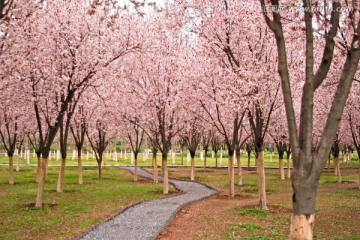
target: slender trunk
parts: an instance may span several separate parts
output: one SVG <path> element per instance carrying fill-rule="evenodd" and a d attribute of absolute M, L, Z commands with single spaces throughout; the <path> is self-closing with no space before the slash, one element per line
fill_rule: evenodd
<path fill-rule="evenodd" d="M 137 162 L 138 164 L 137 155 L 134 159 L 134 181 L 137 182 L 138 180 L 138 167 Z"/>
<path fill-rule="evenodd" d="M 183 150 L 181 150 L 181 165 L 183 166 L 184 165 L 183 156 Z"/>
<path fill-rule="evenodd" d="M 102 161 L 99 161 L 98 164 L 98 178 L 101 179 L 102 169 Z"/>
<path fill-rule="evenodd" d="M 19 172 L 19 169 L 20 165 L 19 167 L 20 163 L 20 157 L 18 154 L 17 159 L 16 172 Z"/>
<path fill-rule="evenodd" d="M 78 155 L 78 184 L 82 185 L 83 183 L 83 178 L 82 163 L 82 158 L 81 151 Z"/>
<path fill-rule="evenodd" d="M 230 196 L 233 197 L 235 196 L 234 175 L 233 156 L 234 157 L 233 155 L 229 155 L 228 160 L 228 170 L 229 174 L 230 190 Z"/>
<path fill-rule="evenodd" d="M 251 157 L 249 151 L 248 153 L 248 168 L 250 168 L 250 163 Z"/>
<path fill-rule="evenodd" d="M 158 182 L 158 172 L 157 163 L 157 159 L 156 155 L 153 155 L 154 171 L 154 183 L 157 184 Z"/>
<path fill-rule="evenodd" d="M 207 158 L 206 155 L 206 151 L 204 154 L 204 171 L 206 171 L 206 162 Z"/>
<path fill-rule="evenodd" d="M 218 165 L 218 157 L 216 152 L 215 154 L 215 166 L 217 169 Z"/>
<path fill-rule="evenodd" d="M 162 160 L 162 165 L 164 174 L 163 181 L 164 184 L 163 189 L 163 194 L 168 194 L 169 191 L 168 186 L 168 175 L 167 160 L 165 159 Z"/>
<path fill-rule="evenodd" d="M 281 179 L 281 180 L 285 180 L 284 170 L 283 163 L 283 158 L 279 158 L 279 168 Z"/>
<path fill-rule="evenodd" d="M 190 180 L 193 181 L 195 180 L 195 161 L 194 157 L 191 157 L 191 175 Z"/>
<path fill-rule="evenodd" d="M 291 175 L 290 164 L 290 160 L 288 156 L 287 159 L 287 178 L 290 179 Z"/>
<path fill-rule="evenodd" d="M 289 239 L 294 240 L 312 240 L 313 238 L 313 233 L 315 218 L 315 214 L 306 214 L 308 215 L 300 214 L 292 214 L 290 232 Z"/>
<path fill-rule="evenodd" d="M 339 156 L 338 156 L 334 158 L 336 166 L 335 166 L 337 170 L 337 182 L 340 183 L 342 182 L 341 174 L 340 169 L 340 161 Z"/>
<path fill-rule="evenodd" d="M 46 162 L 46 158 L 41 158 L 40 163 L 40 175 L 37 192 L 36 205 L 36 207 L 42 207 L 43 197 L 43 193 L 45 180 Z"/>
<path fill-rule="evenodd" d="M 40 173 L 41 171 L 41 158 L 39 157 L 37 157 L 37 164 L 38 162 L 37 167 L 37 177 L 36 182 L 38 182 L 39 183 L 41 175 Z"/>
<path fill-rule="evenodd" d="M 61 165 L 58 178 L 57 187 L 57 192 L 62 192 L 63 190 L 63 185 L 64 177 L 66 162 L 66 157 L 64 158 L 62 158 Z"/>
<path fill-rule="evenodd" d="M 264 162 L 264 152 L 262 151 L 257 153 L 257 166 L 259 177 L 259 209 L 266 210 L 268 210 L 267 206 L 266 195 L 265 177 Z"/>
<path fill-rule="evenodd" d="M 241 157 L 239 153 L 236 157 L 237 158 L 238 172 L 238 185 L 241 186 L 243 185 L 242 178 L 242 174 L 241 161 Z"/>
<path fill-rule="evenodd" d="M 14 175 L 13 160 L 13 156 L 9 156 L 9 183 L 10 185 L 14 185 L 15 184 L 14 179 Z"/>

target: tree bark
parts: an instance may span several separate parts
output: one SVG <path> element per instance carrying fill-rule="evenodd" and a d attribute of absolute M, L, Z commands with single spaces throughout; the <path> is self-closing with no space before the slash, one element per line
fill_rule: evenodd
<path fill-rule="evenodd" d="M 335 167 L 337 170 L 337 182 L 340 183 L 342 182 L 341 174 L 340 169 L 340 161 L 339 157 L 335 157 L 334 160 L 336 165 Z"/>
<path fill-rule="evenodd" d="M 334 169 L 334 175 L 337 176 L 338 175 L 337 171 L 338 171 L 337 167 L 336 158 L 333 159 Z"/>
<path fill-rule="evenodd" d="M 290 160 L 291 159 L 287 158 L 287 178 L 290 179 L 291 175 L 290 164 Z"/>
<path fill-rule="evenodd" d="M 137 182 L 138 180 L 138 163 L 137 154 L 136 157 L 134 159 L 134 181 Z"/>
<path fill-rule="evenodd" d="M 168 160 L 164 159 L 162 161 L 163 170 L 164 174 L 163 181 L 164 186 L 163 187 L 163 194 L 168 194 L 169 190 L 168 187 L 169 189 L 168 184 L 169 186 L 168 181 L 168 174 L 167 161 Z"/>
<path fill-rule="evenodd" d="M 62 192 L 63 190 L 63 186 L 64 176 L 66 164 L 66 158 L 62 158 L 61 165 L 58 178 L 57 187 L 57 192 Z"/>
<path fill-rule="evenodd" d="M 195 160 L 193 156 L 191 158 L 191 175 L 190 180 L 193 181 L 195 180 Z"/>
<path fill-rule="evenodd" d="M 238 185 L 241 186 L 243 185 L 242 176 L 241 160 L 241 157 L 239 153 L 236 157 L 237 158 L 238 172 Z"/>
<path fill-rule="evenodd" d="M 47 175 L 48 173 L 48 167 L 49 159 L 47 158 L 45 158 L 45 170 L 44 174 Z"/>
<path fill-rule="evenodd" d="M 100 160 L 98 163 L 98 178 L 101 179 L 102 169 L 102 163 Z"/>
<path fill-rule="evenodd" d="M 13 156 L 9 156 L 9 183 L 10 185 L 14 185 L 15 184 L 14 177 L 14 173 L 13 160 Z"/>
<path fill-rule="evenodd" d="M 78 155 L 78 184 L 82 185 L 83 183 L 83 177 L 82 162 L 82 158 L 81 151 Z"/>
<path fill-rule="evenodd" d="M 283 163 L 283 158 L 279 158 L 279 168 L 281 179 L 281 180 L 285 180 L 284 170 Z"/>
<path fill-rule="evenodd" d="M 157 184 L 158 182 L 158 175 L 157 160 L 156 155 L 153 155 L 154 174 L 154 183 Z"/>
<path fill-rule="evenodd" d="M 205 150 L 204 155 L 204 171 L 206 171 L 206 166 L 207 162 L 206 164 L 207 156 L 206 158 L 207 153 Z"/>
<path fill-rule="evenodd" d="M 257 153 L 257 166 L 259 178 L 259 209 L 266 210 L 268 210 L 267 206 L 266 193 L 265 177 L 264 162 L 264 152 L 262 151 Z"/>
<path fill-rule="evenodd" d="M 234 175 L 233 157 L 234 157 L 233 155 L 229 155 L 228 160 L 228 170 L 229 174 L 230 190 L 230 196 L 233 197 L 235 196 Z"/>
<path fill-rule="evenodd" d="M 41 170 L 41 158 L 39 157 L 37 157 L 37 164 L 38 162 L 37 167 L 37 177 L 36 181 L 39 182 L 40 181 L 41 173 L 40 174 Z"/>
<path fill-rule="evenodd" d="M 291 221 L 290 233 L 289 238 L 291 240 L 312 240 L 313 238 L 313 231 L 315 219 L 315 214 L 310 214 L 306 215 L 302 214 L 295 215 L 297 214 L 292 214 Z"/>
<path fill-rule="evenodd" d="M 40 175 L 37 192 L 36 204 L 34 205 L 37 207 L 42 207 L 43 195 L 44 186 L 45 178 L 46 162 L 46 158 L 41 158 L 40 163 Z"/>

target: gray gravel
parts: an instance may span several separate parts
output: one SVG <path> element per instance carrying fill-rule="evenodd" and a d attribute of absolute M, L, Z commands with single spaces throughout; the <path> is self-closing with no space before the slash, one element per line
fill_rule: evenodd
<path fill-rule="evenodd" d="M 170 197 L 142 202 L 134 205 L 120 212 L 119 214 L 105 222 L 98 225 L 78 239 L 128 239 L 128 240 L 155 239 L 161 231 L 167 227 L 177 212 L 178 212 L 186 205 L 192 202 L 217 194 L 217 191 L 205 185 L 195 182 L 184 181 L 169 179 L 169 183 L 174 184 L 177 189 L 181 190 L 183 194 Z M 153 175 L 139 167 L 138 171 L 138 175 L 146 178 L 153 179 Z M 121 167 L 133 173 L 134 168 L 132 167 Z M 159 181 L 161 181 L 163 177 L 159 177 Z"/>

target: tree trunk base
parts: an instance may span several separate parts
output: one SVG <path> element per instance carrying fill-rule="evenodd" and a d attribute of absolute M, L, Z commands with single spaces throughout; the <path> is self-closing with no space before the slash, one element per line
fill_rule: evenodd
<path fill-rule="evenodd" d="M 315 214 L 307 215 L 298 215 L 292 214 L 291 221 L 290 233 L 289 238 L 291 240 L 312 240 L 313 238 L 313 231 L 315 219 Z"/>

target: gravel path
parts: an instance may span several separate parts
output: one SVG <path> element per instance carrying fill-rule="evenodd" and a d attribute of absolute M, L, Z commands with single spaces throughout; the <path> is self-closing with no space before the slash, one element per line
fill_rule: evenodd
<path fill-rule="evenodd" d="M 169 183 L 174 184 L 177 189 L 181 190 L 183 194 L 160 199 L 147 201 L 136 204 L 120 212 L 119 214 L 107 221 L 98 225 L 90 231 L 83 235 L 78 239 L 125 239 L 130 240 L 155 239 L 161 231 L 167 227 L 177 212 L 178 212 L 186 205 L 192 202 L 217 194 L 217 191 L 205 185 L 195 182 L 184 181 L 169 179 Z M 153 175 L 139 167 L 138 171 L 138 175 L 146 178 L 153 179 Z M 132 167 L 121 167 L 133 173 L 134 168 Z M 161 181 L 163 177 L 159 177 L 159 181 Z"/>

